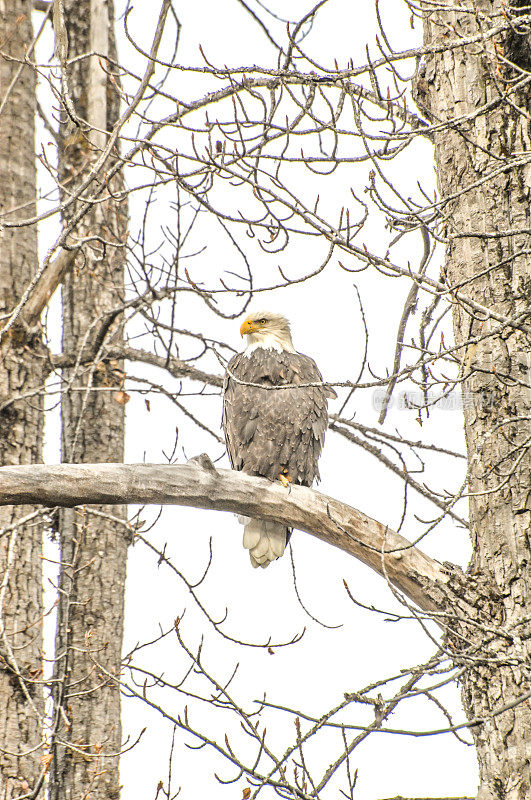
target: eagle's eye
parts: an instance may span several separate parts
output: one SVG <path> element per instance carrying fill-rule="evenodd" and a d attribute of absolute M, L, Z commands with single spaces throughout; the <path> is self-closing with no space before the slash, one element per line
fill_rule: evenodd
<path fill-rule="evenodd" d="M 265 318 L 263 318 L 259 320 L 259 324 L 264 325 L 268 322 L 267 321 Z"/>

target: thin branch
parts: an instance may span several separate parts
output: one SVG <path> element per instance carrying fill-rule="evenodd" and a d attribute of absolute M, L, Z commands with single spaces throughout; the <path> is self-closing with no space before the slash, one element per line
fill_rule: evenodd
<path fill-rule="evenodd" d="M 391 396 L 397 381 L 398 373 L 400 369 L 401 358 L 404 341 L 405 330 L 409 317 L 413 312 L 416 306 L 419 287 L 419 282 L 413 281 L 405 303 L 398 329 L 394 362 L 392 372 L 392 376 L 389 382 L 383 402 L 378 422 L 381 426 L 385 420 Z M 419 267 L 418 274 L 423 278 L 428 264 L 430 253 L 430 240 L 428 231 L 426 227 L 422 225 L 421 230 L 424 247 L 422 259 Z"/>

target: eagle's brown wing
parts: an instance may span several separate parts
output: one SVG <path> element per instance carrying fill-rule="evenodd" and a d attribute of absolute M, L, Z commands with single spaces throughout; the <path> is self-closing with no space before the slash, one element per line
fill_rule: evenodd
<path fill-rule="evenodd" d="M 274 480 L 286 471 L 293 482 L 309 486 L 319 477 L 317 462 L 323 446 L 328 423 L 327 398 L 335 394 L 330 388 L 322 385 L 306 387 L 306 383 L 322 383 L 322 377 L 314 361 L 305 355 L 258 348 L 248 355 L 238 354 L 229 362 L 225 384 L 223 422 L 228 453 L 233 468 Z M 301 388 L 272 388 L 301 383 Z"/>

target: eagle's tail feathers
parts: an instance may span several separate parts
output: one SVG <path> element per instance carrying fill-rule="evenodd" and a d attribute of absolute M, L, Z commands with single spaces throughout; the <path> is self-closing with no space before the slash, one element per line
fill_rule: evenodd
<path fill-rule="evenodd" d="M 275 522 L 250 519 L 244 527 L 243 542 L 243 546 L 249 550 L 251 562 L 254 568 L 260 566 L 264 568 L 275 560 L 283 555 L 286 546 L 288 529 L 284 524 Z"/>

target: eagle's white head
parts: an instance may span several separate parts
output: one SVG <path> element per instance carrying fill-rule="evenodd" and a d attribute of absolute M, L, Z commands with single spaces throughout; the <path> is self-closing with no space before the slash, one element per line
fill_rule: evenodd
<path fill-rule="evenodd" d="M 247 345 L 244 354 L 249 354 L 258 348 L 271 349 L 279 352 L 286 351 L 295 353 L 291 337 L 290 325 L 287 319 L 280 314 L 268 311 L 258 311 L 250 314 L 240 327 L 241 336 L 247 336 Z"/>

